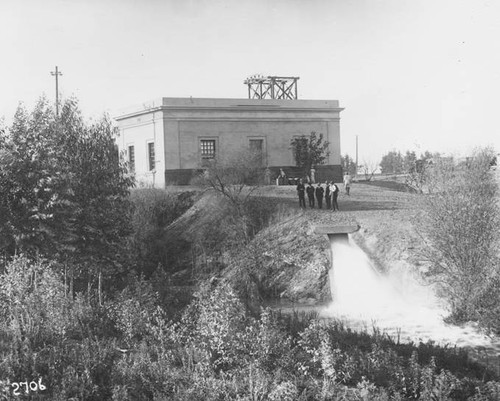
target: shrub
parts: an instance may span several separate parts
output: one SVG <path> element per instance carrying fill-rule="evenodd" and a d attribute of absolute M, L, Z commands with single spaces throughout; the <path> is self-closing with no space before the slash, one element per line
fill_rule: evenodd
<path fill-rule="evenodd" d="M 129 347 L 133 344 L 141 341 L 148 333 L 149 326 L 152 321 L 154 313 L 158 305 L 158 295 L 153 289 L 151 283 L 140 279 L 135 279 L 119 294 L 110 306 L 110 313 L 120 336 L 125 346 Z"/>
<path fill-rule="evenodd" d="M 274 386 L 274 387 L 269 394 L 268 398 L 272 401 L 293 401 L 297 399 L 298 395 L 298 390 L 295 384 L 289 381 L 284 381 Z"/>
<path fill-rule="evenodd" d="M 491 158 L 490 151 L 484 150 L 479 152 L 465 164 L 442 163 L 433 167 L 429 183 L 433 193 L 423 197 L 421 218 L 417 223 L 417 228 L 425 241 L 424 252 L 431 265 L 429 272 L 430 278 L 439 284 L 441 290 L 451 306 L 452 318 L 457 321 L 480 320 L 481 304 L 488 303 L 492 290 L 491 286 L 497 282 L 496 278 L 500 272 L 500 265 L 497 252 L 499 244 L 498 227 L 500 220 L 498 184 L 489 165 Z M 489 309 L 496 308 L 490 303 Z"/>
<path fill-rule="evenodd" d="M 245 204 L 244 213 L 247 218 L 248 230 L 250 236 L 252 237 L 256 235 L 259 231 L 268 226 L 275 213 L 277 212 L 279 203 L 277 199 L 272 198 L 258 197 L 256 196 L 249 199 Z"/>
<path fill-rule="evenodd" d="M 190 306 L 183 317 L 182 335 L 185 339 L 187 347 L 196 351 L 200 356 L 200 362 L 209 365 L 215 372 L 224 371 L 239 366 L 243 363 L 245 352 L 245 345 L 241 340 L 241 334 L 244 330 L 246 320 L 244 307 L 231 287 L 225 281 L 214 285 L 206 283 L 195 296 L 195 300 Z"/>
<path fill-rule="evenodd" d="M 32 261 L 23 256 L 17 256 L 7 265 L 5 273 L 0 276 L 0 330 L 2 341 L 0 372 L 8 377 L 11 381 L 42 378 L 51 399 L 58 400 L 65 400 L 75 396 L 88 400 L 99 400 L 108 398 L 108 386 L 113 360 L 116 355 L 114 340 L 105 336 L 111 332 L 103 308 L 93 308 L 80 297 L 73 301 L 68 295 L 53 264 L 42 260 Z"/>
<path fill-rule="evenodd" d="M 52 269 L 54 265 L 42 260 L 32 262 L 23 256 L 16 256 L 6 267 L 6 272 L 0 276 L 0 329 L 6 329 L 11 336 L 19 341 L 28 340 L 31 346 L 35 348 L 44 343 L 57 341 L 63 338 L 68 327 L 68 323 L 65 312 L 69 305 L 65 289 L 56 273 Z"/>
<path fill-rule="evenodd" d="M 139 273 L 149 278 L 158 267 L 167 268 L 170 263 L 169 257 L 169 253 L 174 252 L 172 244 L 164 244 L 163 235 L 165 228 L 186 211 L 193 203 L 193 192 L 186 192 L 179 195 L 168 194 L 165 190 L 150 188 L 142 188 L 131 191 L 131 200 L 134 207 L 134 211 L 132 217 L 132 228 L 133 232 L 130 239 L 130 245 L 136 266 Z"/>

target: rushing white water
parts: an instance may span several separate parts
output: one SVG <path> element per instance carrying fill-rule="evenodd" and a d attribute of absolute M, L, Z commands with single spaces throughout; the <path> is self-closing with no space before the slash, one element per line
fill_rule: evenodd
<path fill-rule="evenodd" d="M 320 313 L 324 317 L 335 317 L 345 321 L 347 326 L 355 330 L 377 328 L 393 337 L 398 337 L 402 341 L 433 341 L 438 344 L 476 347 L 497 348 L 490 339 L 472 326 L 459 327 L 445 324 L 442 319 L 448 313 L 429 287 L 420 285 L 409 277 L 398 277 L 382 275 L 378 273 L 364 252 L 354 244 L 332 242 L 333 261 L 330 275 L 333 303 Z"/>

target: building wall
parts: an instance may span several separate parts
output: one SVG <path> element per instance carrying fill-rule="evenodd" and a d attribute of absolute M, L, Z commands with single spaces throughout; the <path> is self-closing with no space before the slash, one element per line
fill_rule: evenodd
<path fill-rule="evenodd" d="M 119 126 L 119 136 L 117 139 L 118 146 L 127 161 L 129 160 L 129 147 L 134 146 L 134 169 L 137 181 L 141 183 L 149 184 L 158 187 L 165 187 L 165 181 L 164 174 L 165 168 L 164 133 L 162 113 L 158 111 L 149 114 L 145 114 L 130 120 L 126 124 Z M 148 146 L 149 142 L 154 144 L 155 158 L 155 168 L 151 170 L 149 164 Z"/>
<path fill-rule="evenodd" d="M 266 164 L 270 166 L 293 165 L 294 161 L 290 143 L 291 139 L 296 136 L 307 135 L 312 131 L 321 132 L 327 137 L 327 123 L 323 122 L 279 121 L 254 123 L 256 122 L 236 121 L 229 122 L 219 121 L 180 121 L 178 127 L 179 131 L 165 134 L 168 147 L 170 137 L 179 138 L 180 158 L 166 161 L 167 168 L 176 169 L 175 161 L 179 160 L 178 169 L 192 169 L 201 167 L 200 162 L 201 158 L 199 144 L 201 139 L 216 139 L 216 152 L 218 156 L 225 157 L 238 151 L 250 148 L 250 139 L 263 139 L 263 154 Z M 333 153 L 339 153 L 339 148 L 332 146 Z"/>
<path fill-rule="evenodd" d="M 322 134 L 330 143 L 330 153 L 326 166 L 340 166 L 340 143 L 339 114 L 342 109 L 338 107 L 338 101 L 222 99 L 162 98 L 117 117 L 120 133 L 118 143 L 121 149 L 126 150 L 129 144 L 136 144 L 136 177 L 137 181 L 163 188 L 167 181 L 178 183 L 187 183 L 194 170 L 201 168 L 200 139 L 215 139 L 217 156 L 225 157 L 237 151 L 249 149 L 249 139 L 263 139 L 263 148 L 264 164 L 273 167 L 295 166 L 290 141 L 294 136 L 309 135 L 312 130 Z M 155 173 L 148 171 L 147 141 L 154 141 L 157 158 Z M 323 170 L 341 174 L 337 167 Z"/>

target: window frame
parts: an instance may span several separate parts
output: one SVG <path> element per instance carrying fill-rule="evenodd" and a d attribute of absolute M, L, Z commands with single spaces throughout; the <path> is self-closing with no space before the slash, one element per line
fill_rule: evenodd
<path fill-rule="evenodd" d="M 136 165 L 135 148 L 135 144 L 128 144 L 127 147 L 127 159 L 130 172 L 135 172 L 136 170 Z"/>
<path fill-rule="evenodd" d="M 155 172 L 156 170 L 156 155 L 155 142 L 153 141 L 147 141 L 147 155 L 148 165 L 147 163 L 148 168 L 148 172 Z"/>
<path fill-rule="evenodd" d="M 215 139 L 206 139 L 204 138 L 199 140 L 200 148 L 200 155 L 201 159 L 209 160 L 211 159 L 215 159 L 217 154 L 217 144 Z M 205 150 L 212 151 L 209 153 L 204 154 Z M 208 145 L 209 143 L 213 146 L 203 146 L 204 144 Z"/>
<path fill-rule="evenodd" d="M 201 167 L 206 167 L 214 160 L 218 157 L 219 141 L 219 137 L 209 136 L 202 136 L 198 138 L 198 159 Z M 207 141 L 213 142 L 213 156 L 209 157 L 208 155 L 204 155 L 203 152 L 202 142 L 206 142 L 204 141 L 209 142 Z"/>
<path fill-rule="evenodd" d="M 266 137 L 262 136 L 249 136 L 248 139 L 248 147 L 249 151 L 252 151 L 252 147 L 251 145 L 252 141 L 260 141 L 261 143 L 261 150 L 260 148 L 261 154 L 261 165 L 263 166 L 267 166 L 268 162 L 267 152 L 266 141 Z"/>

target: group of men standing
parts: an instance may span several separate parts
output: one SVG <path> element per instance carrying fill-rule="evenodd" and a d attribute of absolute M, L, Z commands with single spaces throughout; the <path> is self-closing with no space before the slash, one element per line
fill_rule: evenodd
<path fill-rule="evenodd" d="M 314 208 L 316 203 L 319 209 L 323 209 L 323 198 L 326 204 L 326 209 L 330 209 L 334 211 L 339 209 L 337 200 L 340 190 L 337 184 L 333 182 L 325 182 L 325 188 L 319 182 L 315 188 L 312 183 L 304 184 L 301 178 L 297 186 L 297 191 L 299 198 L 299 206 L 305 208 L 306 208 L 305 201 L 305 195 L 307 194 L 310 208 Z M 350 194 L 350 188 L 352 180 L 351 176 L 346 172 L 343 178 L 344 188 L 348 197 Z"/>
<path fill-rule="evenodd" d="M 299 206 L 305 208 L 306 208 L 305 199 L 306 192 L 308 199 L 310 208 L 314 208 L 316 203 L 319 209 L 323 209 L 323 198 L 326 204 L 326 209 L 330 209 L 334 211 L 339 209 L 337 201 L 340 190 L 336 184 L 332 182 L 325 182 L 325 189 L 319 182 L 315 188 L 311 183 L 307 183 L 307 189 L 302 179 L 300 179 L 297 187 L 297 191 L 299 199 Z"/>

